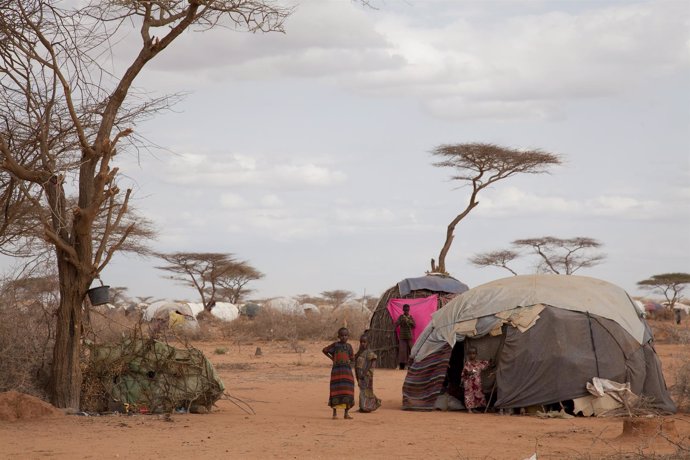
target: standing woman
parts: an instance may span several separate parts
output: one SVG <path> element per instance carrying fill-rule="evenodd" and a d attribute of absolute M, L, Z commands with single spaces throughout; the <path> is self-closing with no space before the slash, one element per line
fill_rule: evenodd
<path fill-rule="evenodd" d="M 333 411 L 332 416 L 333 420 L 337 418 L 337 408 L 344 408 L 344 419 L 353 419 L 349 414 L 349 410 L 354 406 L 354 379 L 352 371 L 352 366 L 354 362 L 354 352 L 352 346 L 347 342 L 349 337 L 349 332 L 347 328 L 343 327 L 338 330 L 338 341 L 331 344 L 323 349 L 323 353 L 333 361 L 332 371 L 331 369 L 329 404 Z"/>
<path fill-rule="evenodd" d="M 373 389 L 373 370 L 375 367 L 377 355 L 368 349 L 368 337 L 364 333 L 360 338 L 360 346 L 355 358 L 355 372 L 359 388 L 359 412 L 372 412 L 381 406 L 381 400 L 375 396 Z"/>

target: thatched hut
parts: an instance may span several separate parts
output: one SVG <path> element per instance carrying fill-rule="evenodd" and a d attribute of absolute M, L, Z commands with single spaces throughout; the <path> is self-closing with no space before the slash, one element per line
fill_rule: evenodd
<path fill-rule="evenodd" d="M 453 277 L 446 275 L 430 273 L 422 277 L 404 279 L 383 293 L 379 300 L 371 318 L 369 332 L 369 347 L 378 355 L 377 366 L 384 368 L 395 368 L 399 365 L 397 361 L 398 345 L 395 330 L 394 323 L 388 308 L 390 302 L 394 299 L 423 299 L 437 294 L 437 305 L 435 309 L 439 309 L 457 295 L 468 290 L 468 286 Z"/>

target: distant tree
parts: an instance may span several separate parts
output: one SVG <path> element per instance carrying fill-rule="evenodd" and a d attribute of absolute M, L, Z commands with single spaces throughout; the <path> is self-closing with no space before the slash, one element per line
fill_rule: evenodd
<path fill-rule="evenodd" d="M 550 273 L 571 275 L 583 268 L 590 268 L 603 262 L 606 258 L 605 254 L 595 251 L 602 247 L 602 243 L 595 239 L 587 237 L 577 237 L 564 239 L 548 236 L 544 237 L 514 240 L 512 244 L 518 248 L 528 248 L 541 258 L 536 271 Z"/>
<path fill-rule="evenodd" d="M 372 311 L 374 310 L 377 304 L 378 299 L 370 295 L 365 294 L 361 297 L 356 299 L 354 299 L 363 305 L 368 309 Z"/>
<path fill-rule="evenodd" d="M 673 308 L 676 303 L 680 302 L 683 298 L 683 291 L 690 282 L 690 274 L 686 273 L 666 273 L 664 274 L 654 275 L 647 279 L 638 282 L 637 285 L 644 289 L 649 289 L 657 292 L 661 294 L 666 298 L 669 308 Z"/>
<path fill-rule="evenodd" d="M 457 171 L 451 176 L 451 180 L 463 182 L 471 187 L 470 195 L 465 209 L 452 220 L 447 228 L 445 241 L 438 257 L 438 264 L 431 258 L 431 272 L 447 273 L 445 260 L 453 241 L 456 226 L 463 219 L 479 204 L 477 198 L 480 191 L 499 181 L 520 173 L 533 174 L 546 173 L 549 166 L 562 164 L 559 156 L 539 150 L 522 150 L 507 148 L 492 144 L 482 143 L 440 145 L 432 151 L 433 155 L 442 158 L 433 166 L 451 168 Z"/>
<path fill-rule="evenodd" d="M 263 278 L 264 274 L 257 270 L 246 261 L 234 261 L 230 260 L 225 267 L 221 266 L 214 274 L 215 278 L 215 282 L 211 280 L 212 284 L 215 284 L 219 298 L 225 299 L 234 304 L 240 303 L 249 294 L 254 291 L 245 286 L 250 282 Z"/>
<path fill-rule="evenodd" d="M 507 264 L 519 257 L 519 253 L 511 250 L 498 250 L 489 252 L 477 254 L 473 256 L 469 259 L 472 264 L 478 267 L 484 267 L 493 266 L 505 269 L 514 275 L 518 275 L 518 273 L 511 269 Z"/>
<path fill-rule="evenodd" d="M 139 303 L 143 303 L 147 304 L 150 303 L 153 298 L 153 296 L 137 296 L 136 298 L 138 302 Z"/>
<path fill-rule="evenodd" d="M 602 243 L 592 238 L 584 237 L 569 238 L 565 239 L 548 236 L 539 238 L 519 239 L 511 243 L 517 249 L 527 249 L 540 258 L 536 266 L 536 272 L 570 275 L 583 268 L 589 268 L 602 262 L 606 258 L 603 253 L 593 252 L 601 247 Z M 475 255 L 469 261 L 474 265 L 480 267 L 493 266 L 506 269 L 514 275 L 518 273 L 507 265 L 521 256 L 519 250 L 499 250 Z"/>
<path fill-rule="evenodd" d="M 53 314 L 59 302 L 59 288 L 57 276 L 53 274 L 43 274 L 45 275 L 19 277 L 15 279 L 8 279 L 0 282 L 0 295 L 5 305 L 21 306 L 31 308 L 42 308 L 50 311 L 51 316 Z"/>
<path fill-rule="evenodd" d="M 210 310 L 217 300 L 221 298 L 226 298 L 235 304 L 241 297 L 250 291 L 245 288 L 246 284 L 253 280 L 260 279 L 264 275 L 245 261 L 237 261 L 232 254 L 212 253 L 175 252 L 177 253 L 160 253 L 156 256 L 169 263 L 155 268 L 172 273 L 170 278 L 184 285 L 194 288 L 200 297 L 205 309 Z M 218 297 L 223 295 L 228 297 Z"/>
<path fill-rule="evenodd" d="M 335 310 L 348 300 L 354 297 L 355 294 L 353 292 L 345 290 L 335 290 L 331 291 L 325 291 L 320 294 L 324 300 L 333 305 Z"/>
<path fill-rule="evenodd" d="M 293 296 L 299 303 L 300 305 L 307 304 L 319 304 L 323 299 L 319 297 L 312 296 L 307 294 L 302 294 Z"/>
<path fill-rule="evenodd" d="M 128 287 L 124 286 L 112 286 L 109 288 L 110 296 L 110 300 L 113 305 L 125 305 L 130 303 L 130 299 L 127 295 Z"/>

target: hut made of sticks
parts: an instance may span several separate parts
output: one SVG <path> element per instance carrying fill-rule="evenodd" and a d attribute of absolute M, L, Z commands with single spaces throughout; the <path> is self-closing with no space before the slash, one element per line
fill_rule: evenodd
<path fill-rule="evenodd" d="M 438 310 L 457 295 L 468 290 L 468 286 L 453 277 L 446 275 L 430 273 L 422 277 L 404 279 L 383 293 L 378 302 L 372 316 L 368 333 L 370 349 L 378 355 L 377 364 L 379 368 L 397 368 L 398 345 L 393 321 L 388 310 L 388 304 L 391 299 L 408 299 L 425 298 L 435 294 L 438 294 Z"/>

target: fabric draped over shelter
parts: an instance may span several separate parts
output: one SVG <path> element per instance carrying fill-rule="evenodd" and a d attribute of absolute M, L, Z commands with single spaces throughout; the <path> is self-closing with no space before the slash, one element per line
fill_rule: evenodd
<path fill-rule="evenodd" d="M 438 356 L 453 348 L 458 343 L 468 341 L 478 349 L 479 359 L 494 359 L 497 365 L 495 384 L 497 408 L 512 408 L 553 403 L 588 395 L 586 383 L 597 377 L 623 383 L 629 382 L 633 393 L 647 397 L 650 407 L 666 412 L 675 412 L 675 405 L 670 397 L 661 370 L 661 364 L 653 348 L 651 331 L 626 292 L 620 288 L 604 281 L 575 275 L 531 275 L 512 277 L 491 282 L 463 293 L 436 312 L 412 349 L 412 361 L 403 390 L 403 409 L 433 409 L 434 398 L 430 393 L 437 390 L 436 397 L 444 390 L 436 384 L 440 370 L 426 367 L 429 358 L 438 362 Z M 423 383 L 425 376 L 434 375 L 435 381 Z M 424 386 L 425 392 L 417 391 Z"/>
<path fill-rule="evenodd" d="M 408 409 L 431 409 L 442 390 L 444 381 L 446 377 L 446 371 L 451 354 L 452 349 L 449 345 L 444 344 L 435 351 L 419 361 L 415 361 L 409 368 L 406 378 L 403 385 L 403 408 Z"/>
<path fill-rule="evenodd" d="M 438 299 L 438 295 L 432 295 L 428 297 L 413 299 L 403 299 L 395 298 L 390 300 L 387 307 L 394 324 L 403 313 L 403 305 L 410 305 L 410 315 L 415 319 L 415 326 L 412 330 L 412 343 L 414 343 L 421 334 L 424 329 L 431 320 L 431 316 L 437 309 Z M 399 326 L 396 329 L 396 337 L 399 337 Z"/>

